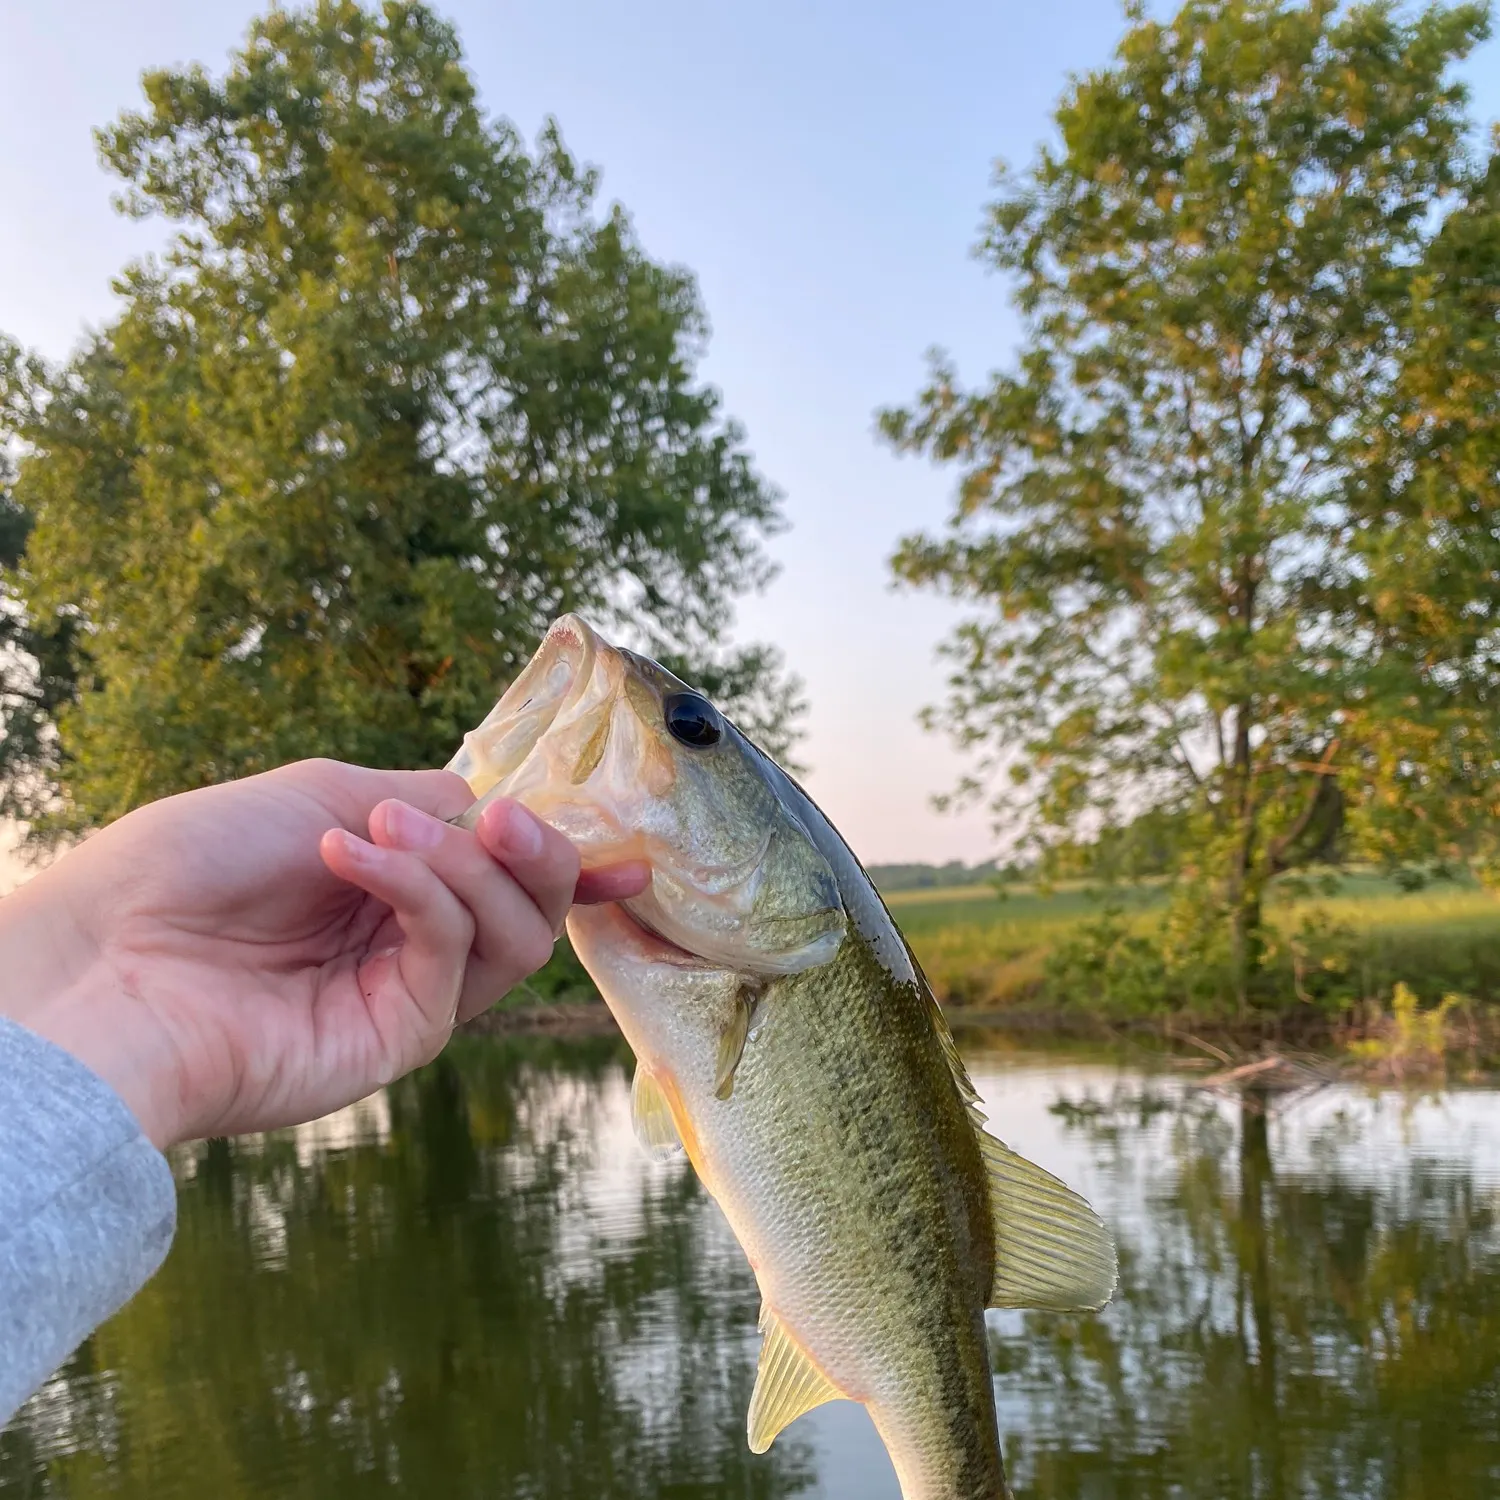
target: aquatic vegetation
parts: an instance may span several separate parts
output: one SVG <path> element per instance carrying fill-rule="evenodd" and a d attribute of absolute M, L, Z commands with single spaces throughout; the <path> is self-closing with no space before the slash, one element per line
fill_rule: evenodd
<path fill-rule="evenodd" d="M 1434 1006 L 1423 1010 L 1417 995 L 1405 982 L 1397 982 L 1393 991 L 1389 1013 L 1377 1012 L 1371 1028 L 1374 1034 L 1354 1040 L 1347 1045 L 1350 1055 L 1375 1073 L 1399 1080 L 1413 1076 L 1445 1073 L 1449 1048 L 1448 1023 L 1451 1013 L 1469 1004 L 1468 998 L 1449 992 Z"/>

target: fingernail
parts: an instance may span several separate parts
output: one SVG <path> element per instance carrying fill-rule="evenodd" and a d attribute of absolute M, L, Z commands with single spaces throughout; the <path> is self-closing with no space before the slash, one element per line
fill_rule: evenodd
<path fill-rule="evenodd" d="M 386 832 L 392 841 L 404 849 L 413 851 L 433 848 L 445 838 L 446 826 L 442 822 L 405 803 L 393 801 L 386 805 L 385 820 Z"/>
<path fill-rule="evenodd" d="M 524 859 L 533 859 L 541 855 L 544 839 L 543 826 L 537 818 L 521 805 L 513 802 L 500 803 L 490 815 L 491 829 L 495 840 L 507 852 Z"/>

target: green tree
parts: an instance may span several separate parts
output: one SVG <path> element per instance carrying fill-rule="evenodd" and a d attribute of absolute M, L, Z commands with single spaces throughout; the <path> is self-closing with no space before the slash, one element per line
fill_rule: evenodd
<path fill-rule="evenodd" d="M 1358 851 L 1392 863 L 1466 857 L 1492 879 L 1497 868 L 1494 807 L 1489 783 L 1494 773 L 1500 561 L 1496 487 L 1500 472 L 1500 157 L 1491 157 L 1428 246 L 1412 283 L 1395 379 L 1364 429 L 1368 455 L 1355 473 L 1356 567 L 1329 600 L 1333 608 L 1363 625 L 1387 669 L 1383 692 L 1345 710 L 1375 773 L 1348 786 L 1362 807 L 1353 827 Z"/>
<path fill-rule="evenodd" d="M 1263 953 L 1262 903 L 1269 880 L 1329 849 L 1337 834 L 1397 862 L 1448 854 L 1494 805 L 1496 760 L 1492 693 L 1498 510 L 1494 439 L 1464 467 L 1438 426 L 1474 427 L 1475 370 L 1493 372 L 1499 260 L 1486 162 L 1472 153 L 1466 93 L 1451 69 L 1488 31 L 1486 5 L 1431 6 L 1407 17 L 1386 3 L 1342 7 L 1334 0 L 1195 0 L 1160 24 L 1134 10 L 1113 64 L 1072 84 L 1055 112 L 1059 137 L 1021 178 L 1001 170 L 979 254 L 1011 278 L 1026 331 L 1014 370 L 971 392 L 940 357 L 914 407 L 881 414 L 890 441 L 963 470 L 947 532 L 906 538 L 893 563 L 899 579 L 945 590 L 974 608 L 947 648 L 953 666 L 947 707 L 934 716 L 984 755 L 969 792 L 999 783 L 996 812 L 1046 846 L 1155 812 L 1181 821 L 1176 937 L 1222 966 L 1225 989 L 1248 1004 Z M 1468 310 L 1467 331 L 1433 329 L 1431 314 L 1456 299 Z M 1461 289 L 1444 268 L 1464 260 Z"/>
<path fill-rule="evenodd" d="M 76 625 L 67 613 L 38 621 L 30 618 L 19 593 L 19 570 L 32 520 L 14 495 L 15 464 L 13 455 L 0 445 L 0 816 L 30 822 L 47 812 L 58 753 L 52 717 L 75 693 Z M 14 344 L 0 336 L 0 379 L 11 389 L 21 389 L 31 372 Z"/>
<path fill-rule="evenodd" d="M 24 565 L 24 600 L 33 617 L 75 620 L 89 669 L 56 720 L 65 817 L 98 822 L 151 797 L 317 752 L 380 764 L 440 764 L 528 656 L 550 618 L 571 609 L 746 690 L 772 730 L 790 702 L 763 647 L 734 655 L 721 646 L 733 595 L 766 578 L 761 538 L 777 524 L 777 497 L 753 469 L 738 430 L 693 372 L 707 328 L 692 276 L 645 255 L 621 209 L 597 210 L 597 174 L 575 163 L 551 124 L 529 151 L 509 125 L 482 115 L 454 33 L 423 6 L 391 0 L 377 10 L 326 0 L 311 10 L 266 15 L 221 78 L 196 68 L 147 75 L 146 106 L 98 135 L 102 160 L 124 180 L 123 209 L 177 226 L 168 253 L 123 272 L 121 316 L 62 368 L 0 383 L 0 405 L 19 458 L 13 500 L 34 518 Z"/>

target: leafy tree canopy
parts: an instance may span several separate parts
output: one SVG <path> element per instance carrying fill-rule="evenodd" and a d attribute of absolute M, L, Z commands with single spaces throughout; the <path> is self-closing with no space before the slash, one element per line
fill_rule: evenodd
<path fill-rule="evenodd" d="M 313 10 L 266 15 L 221 78 L 196 67 L 146 76 L 146 105 L 98 135 L 101 158 L 124 182 L 121 207 L 177 227 L 168 253 L 123 272 L 121 316 L 57 370 L 8 352 L 0 367 L 0 422 L 18 459 L 3 513 L 31 527 L 18 587 L 32 621 L 62 621 L 86 653 L 75 697 L 55 713 L 61 824 L 101 822 L 155 796 L 317 752 L 374 764 L 441 764 L 529 654 L 549 619 L 570 608 L 748 694 L 750 716 L 782 750 L 794 694 L 763 647 L 734 655 L 720 646 L 733 596 L 767 577 L 760 541 L 777 523 L 777 497 L 753 468 L 737 429 L 693 372 L 707 329 L 692 276 L 647 257 L 622 210 L 598 211 L 596 174 L 577 165 L 550 124 L 532 150 L 480 110 L 453 31 L 423 5 L 392 0 L 375 10 L 324 0 Z M 25 766 L 36 760 L 13 713 L 7 743 Z"/>
<path fill-rule="evenodd" d="M 1339 5 L 1336 0 L 1192 0 L 1164 23 L 1135 10 L 1112 64 L 1072 84 L 1056 109 L 1057 138 L 1022 176 L 1001 170 L 979 254 L 1011 279 L 1026 335 L 1012 369 L 971 390 L 940 357 L 916 403 L 880 418 L 891 442 L 961 470 L 957 504 L 945 532 L 906 538 L 893 564 L 901 580 L 942 589 L 973 607 L 949 646 L 951 696 L 936 717 L 985 757 L 968 790 L 999 786 L 994 808 L 1006 825 L 1049 847 L 1154 813 L 1177 833 L 1182 908 L 1245 1002 L 1261 957 L 1261 899 L 1271 878 L 1325 853 L 1335 842 L 1395 864 L 1448 858 L 1494 816 L 1498 790 L 1494 669 L 1500 620 L 1499 183 L 1475 138 L 1453 66 L 1488 32 L 1486 5 Z"/>
<path fill-rule="evenodd" d="M 19 571 L 32 521 L 14 495 L 16 467 L 13 454 L 0 445 L 0 731 L 0 816 L 30 822 L 45 812 L 51 799 L 58 749 L 52 719 L 58 708 L 70 700 L 75 684 L 76 633 L 74 620 L 67 615 L 36 622 L 29 616 L 19 593 Z M 27 374 L 18 348 L 0 335 L 0 378 L 18 382 Z"/>

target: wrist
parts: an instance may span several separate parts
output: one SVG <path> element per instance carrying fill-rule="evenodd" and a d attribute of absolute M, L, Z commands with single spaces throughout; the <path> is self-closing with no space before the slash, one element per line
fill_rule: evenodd
<path fill-rule="evenodd" d="M 162 1028 L 143 999 L 129 995 L 89 934 L 77 923 L 54 885 L 56 872 L 48 872 L 0 900 L 0 1013 L 72 1055 L 117 1093 L 153 1143 L 161 1149 L 181 1138 L 181 1100 L 173 1061 Z"/>

